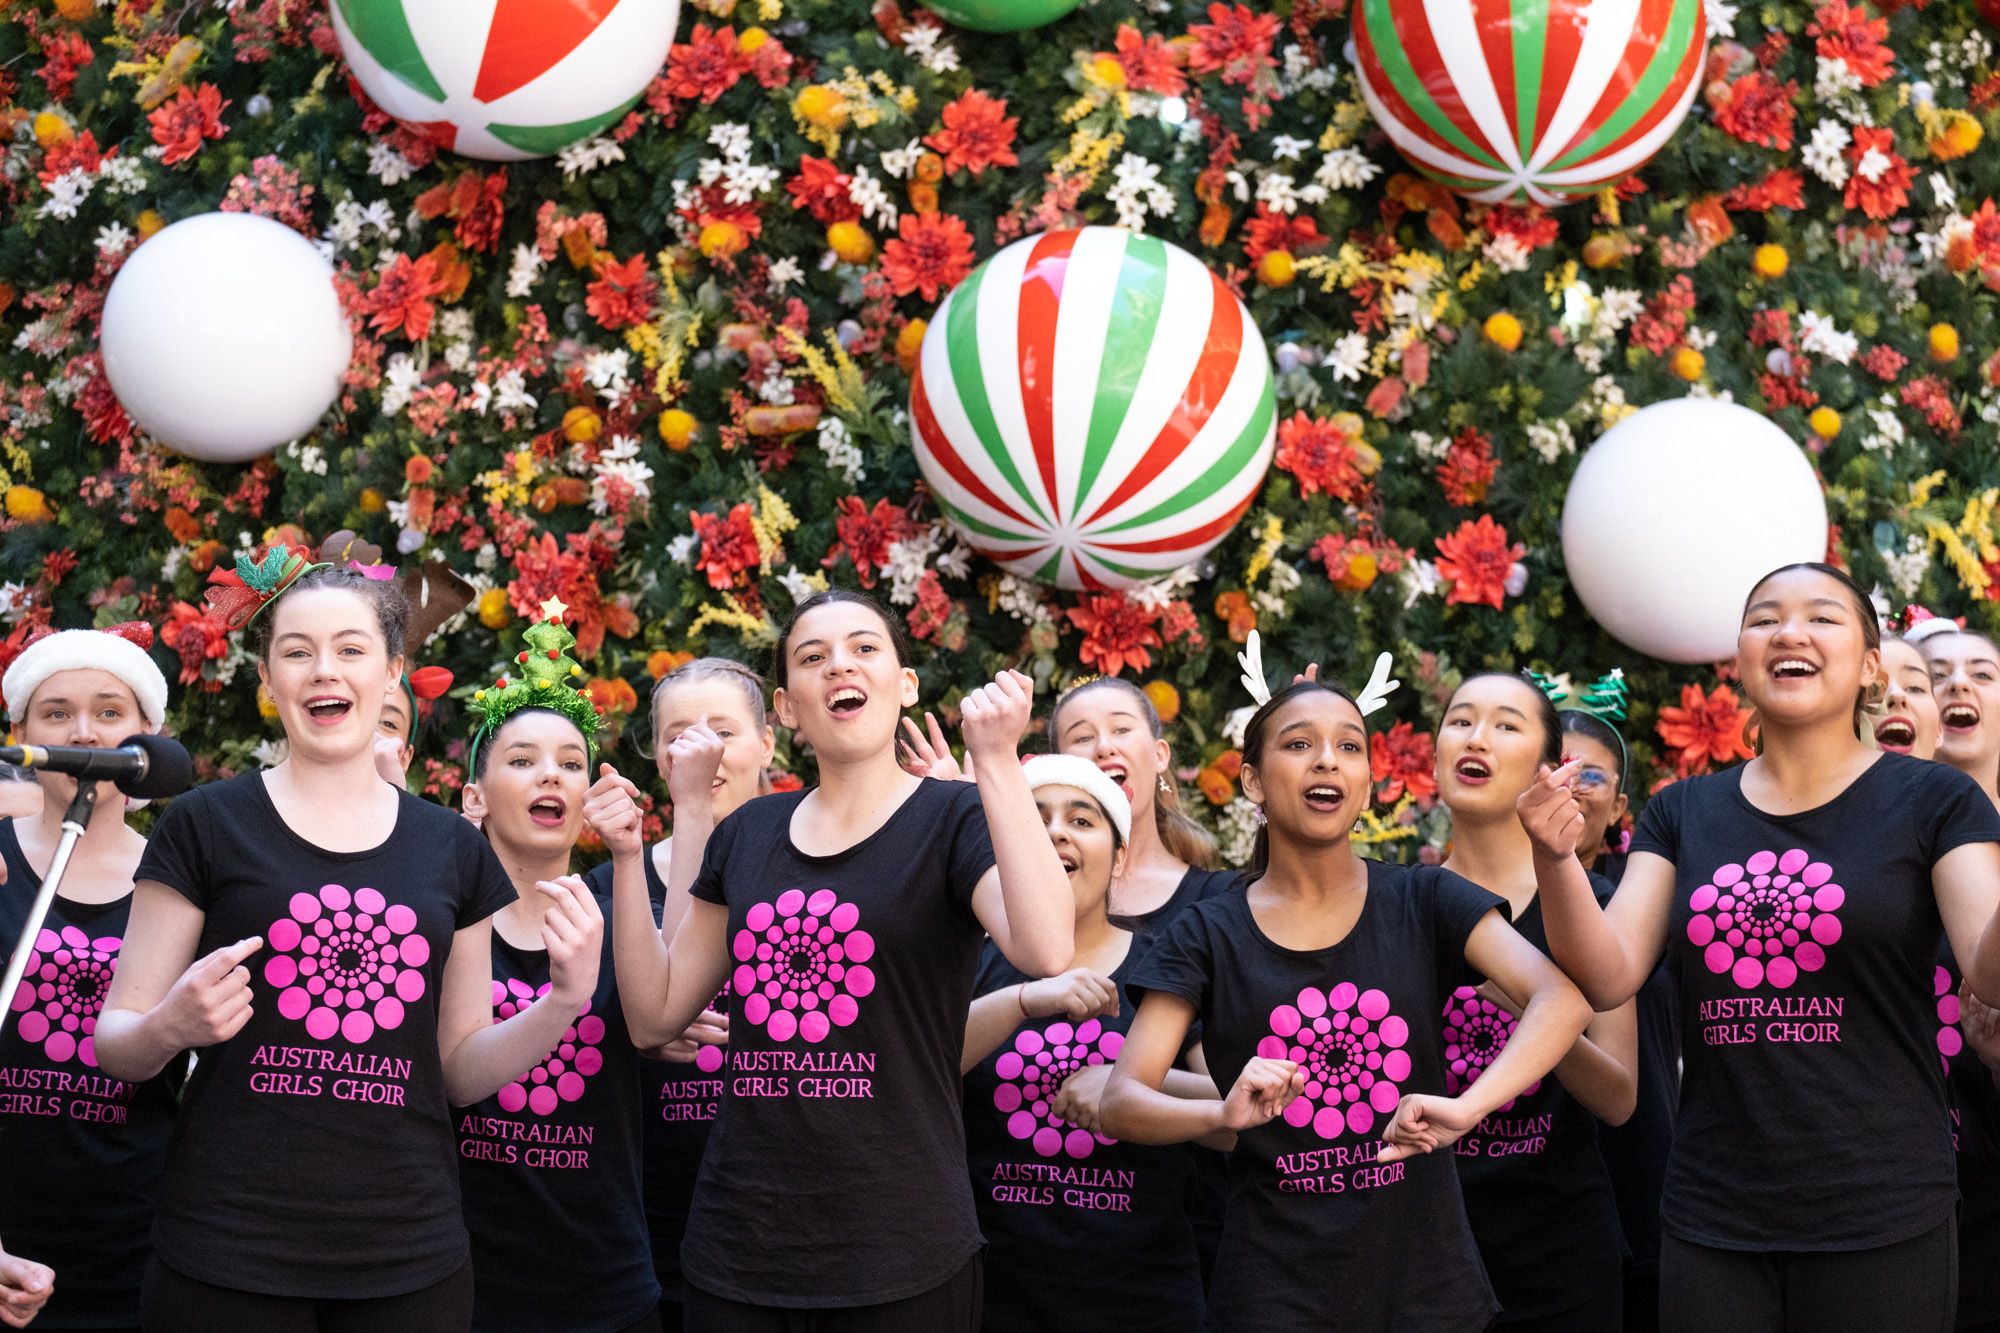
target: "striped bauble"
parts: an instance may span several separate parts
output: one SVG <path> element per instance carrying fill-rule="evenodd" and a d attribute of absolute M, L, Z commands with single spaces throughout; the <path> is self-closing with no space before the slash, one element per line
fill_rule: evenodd
<path fill-rule="evenodd" d="M 1353 21 L 1354 57 L 1365 101 L 1377 121 L 1407 159 L 1424 173 L 1480 202 L 1527 200 L 1551 206 L 1592 194 L 1639 168 L 1666 144 L 1685 117 L 1700 82 L 1705 42 L 1704 0 L 1358 0 Z"/>
<path fill-rule="evenodd" d="M 941 509 L 971 547 L 1013 573 L 1073 589 L 1121 588 L 1178 568 L 1198 558 L 1225 537 L 1251 503 L 1269 466 L 1276 431 L 1272 371 L 1265 345 L 1242 302 L 1200 260 L 1164 240 L 1116 228 L 1096 226 L 1029 236 L 1004 248 L 972 273 L 939 308 L 923 339 L 911 405 L 918 462 Z"/>

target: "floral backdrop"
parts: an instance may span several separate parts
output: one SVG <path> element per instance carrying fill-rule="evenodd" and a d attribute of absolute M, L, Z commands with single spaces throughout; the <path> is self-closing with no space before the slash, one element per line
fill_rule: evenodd
<path fill-rule="evenodd" d="M 1013 663 L 1054 687 L 1090 672 L 1142 680 L 1170 719 L 1187 800 L 1240 849 L 1251 825 L 1235 786 L 1239 643 L 1259 626 L 1274 677 L 1316 659 L 1358 681 L 1377 650 L 1393 651 L 1406 688 L 1378 720 L 1374 840 L 1399 857 L 1433 837 L 1430 729 L 1449 683 L 1471 667 L 1528 665 L 1581 682 L 1623 667 L 1642 787 L 1747 755 L 1746 721 L 1726 667 L 1664 668 L 1606 638 L 1567 590 L 1558 536 L 1562 497 L 1581 450 L 1637 406 L 1688 393 L 1726 395 L 1769 415 L 1812 450 L 1838 522 L 1829 553 L 1882 595 L 1996 625 L 2000 286 L 2000 78 L 1992 27 L 1964 0 L 1870 6 L 1708 2 L 1711 53 L 1692 116 L 1653 164 L 1597 198 L 1561 209 L 1469 205 L 1409 172 L 1368 117 L 1346 59 L 1347 1 L 1098 3 L 1020 38 L 965 33 L 900 0 L 702 0 L 685 5 L 671 58 L 639 105 L 609 132 L 544 161 L 500 167 L 445 155 L 368 104 L 345 72 L 322 0 L 19 0 L 0 8 L 0 612 L 16 643 L 29 626 L 148 619 L 180 681 L 172 723 L 215 772 L 270 760 L 276 740 L 244 650 L 200 609 L 206 571 L 263 541 L 351 528 L 407 559 L 440 555 L 477 584 L 479 599 L 420 653 L 471 689 L 501 671 L 545 597 L 569 604 L 596 697 L 624 735 L 612 758 L 649 771 L 644 697 L 652 679 L 692 652 L 762 659 L 789 607 L 824 584 L 869 587 L 907 618 L 934 707 Z M 1275 354 L 1281 428 L 1270 480 L 1234 534 L 1195 569 L 1125 593 L 1066 594 L 1003 575 L 959 545 L 924 492 L 909 445 L 908 371 L 935 303 L 980 260 L 1019 235 L 1090 221 L 1141 227 L 1197 253 L 1243 296 Z M 333 258 L 357 336 L 343 395 L 314 434 L 247 468 L 192 463 L 137 434 L 109 388 L 95 345 L 104 294 L 124 259 L 165 223 L 215 208 L 263 213 L 315 240 Z M 445 799 L 461 782 L 463 711 L 443 699 L 418 777 Z"/>

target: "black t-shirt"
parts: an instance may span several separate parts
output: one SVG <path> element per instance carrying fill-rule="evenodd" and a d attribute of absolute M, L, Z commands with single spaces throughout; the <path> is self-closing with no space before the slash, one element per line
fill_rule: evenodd
<path fill-rule="evenodd" d="M 2000 1320 L 2000 1089 L 1995 1088 L 1994 1075 L 1964 1041 L 1959 1025 L 1961 977 L 1948 940 L 1943 943 L 1934 972 L 1937 1051 L 1944 1067 L 1961 1196 L 1959 1218 L 1959 1296 L 1957 1322 L 1959 1328 L 1985 1327 Z"/>
<path fill-rule="evenodd" d="M 438 1049 L 438 1008 L 446 961 L 456 931 L 481 921 L 513 899 L 514 889 L 482 836 L 461 816 L 404 792 L 390 838 L 372 850 L 336 854 L 308 843 L 283 822 L 257 773 L 178 796 L 157 823 L 136 876 L 175 889 L 206 914 L 196 956 L 257 934 L 266 942 L 250 959 L 253 1017 L 235 1037 L 199 1053 L 170 1149 L 153 1241 L 161 1261 L 189 1276 L 221 1287 L 298 1298 L 365 1298 L 404 1294 L 447 1278 L 468 1259 L 452 1125 Z"/>
<path fill-rule="evenodd" d="M 1169 899 L 1150 911 L 1131 915 L 1112 915 L 1113 924 L 1144 938 L 1150 938 L 1166 928 L 1186 909 L 1201 901 L 1238 888 L 1239 872 L 1225 869 L 1205 870 L 1188 867 Z"/>
<path fill-rule="evenodd" d="M 1349 936 L 1329 949 L 1299 952 L 1278 946 L 1259 930 L 1245 894 L 1221 895 L 1184 912 L 1139 965 L 1129 989 L 1176 994 L 1195 1006 L 1216 1084 L 1226 1091 L 1254 1055 L 1297 1060 L 1307 1073 L 1306 1090 L 1272 1123 L 1241 1134 L 1229 1161 L 1232 1192 L 1210 1295 L 1210 1317 L 1222 1328 L 1309 1328 L 1483 1329 L 1498 1311 L 1465 1216 L 1451 1153 L 1440 1152 L 1378 1165 L 1381 1133 L 1404 1093 L 1445 1093 L 1445 1060 L 1436 1016 L 1455 987 L 1473 979 L 1462 952 L 1472 929 L 1502 900 L 1442 868 L 1368 864 L 1367 900 Z"/>
<path fill-rule="evenodd" d="M 136 1085 L 109 1077 L 97 1065 L 93 1041 L 96 1019 L 116 968 L 130 914 L 130 892 L 111 902 L 92 905 L 56 896 L 39 932 L 20 987 L 0 1015 L 0 1236 L 12 1254 L 49 1265 L 58 1275 L 55 1292 L 34 1323 L 36 1328 L 86 1328 L 137 1324 L 142 1273 L 150 1251 L 153 1213 L 176 1108 L 170 1081 L 180 1069 Z M 8 876 L 0 891 L 0 960 L 11 956 L 43 881 L 24 856 L 11 820 L 0 819 L 0 851 Z"/>
<path fill-rule="evenodd" d="M 1485 1119 L 1453 1146 L 1466 1210 L 1488 1274 L 1507 1320 L 1538 1318 L 1576 1307 L 1619 1279 L 1622 1260 L 1610 1175 L 1598 1150 L 1595 1118 L 1550 1072 Z M 1467 985 L 1455 990 L 1443 1009 L 1447 1091 L 1454 1095 L 1469 1087 L 1498 1055 L 1517 1026 L 1517 1019 Z M 1546 932 L 1538 896 L 1514 923 L 1517 933 L 1547 953 Z"/>
<path fill-rule="evenodd" d="M 1676 891 L 1668 944 L 1678 955 L 1685 1081 L 1665 1189 L 1663 1223 L 1669 1233 L 1693 1243 L 1745 1251 L 1848 1250 L 1885 1246 L 1924 1233 L 1951 1216 L 1957 1187 L 1936 1038 L 1934 959 L 1942 927 L 1930 877 L 1936 861 L 1962 844 L 2000 840 L 2000 815 L 1969 778 L 1941 764 L 1885 753 L 1836 798 L 1813 810 L 1780 817 L 1760 812 L 1742 795 L 1740 769 L 1673 784 L 1648 803 L 1632 847 L 1675 863 Z"/>
<path fill-rule="evenodd" d="M 1598 1141 L 1610 1175 L 1631 1272 L 1655 1275 L 1659 1269 L 1661 1201 L 1680 1088 L 1677 995 L 1669 951 L 1636 995 L 1637 1083 L 1634 1114 L 1621 1126 L 1598 1123 Z M 1612 882 L 1592 871 L 1591 880 L 1601 900 L 1613 892 Z"/>
<path fill-rule="evenodd" d="M 640 1059 L 639 1076 L 642 1122 L 643 1189 L 647 1228 L 651 1238 L 654 1271 L 665 1300 L 680 1300 L 683 1290 L 680 1251 L 699 1168 L 722 1098 L 727 1047 L 701 1046 L 693 1063 Z M 655 869 L 652 847 L 645 854 L 646 882 L 657 924 L 664 904 L 666 886 Z M 602 899 L 611 897 L 613 867 L 607 862 L 593 869 L 586 878 Z M 727 982 L 710 1005 L 719 1012 L 728 1012 Z"/>
<path fill-rule="evenodd" d="M 1193 1167 L 1188 1145 L 1144 1146 L 1091 1134 L 1054 1115 L 1048 1104 L 1068 1076 L 1081 1067 L 1114 1063 L 1134 1014 L 1131 1006 L 1121 1002 L 1120 1013 L 1075 1024 L 1062 1017 L 1029 1019 L 964 1077 L 964 1112 L 973 1190 L 987 1247 L 984 1256 L 986 1333 L 1033 1333 L 1056 1328 L 1198 1330 L 1202 1324 L 1203 1295 L 1185 1199 Z M 974 991 L 980 996 L 1030 981 L 989 942 L 982 956 Z M 1122 991 L 1135 969 L 1141 945 L 1135 938 L 1110 978 Z"/>
<path fill-rule="evenodd" d="M 490 1099 L 455 1111 L 461 1183 L 474 1263 L 474 1329 L 482 1333 L 623 1331 L 656 1306 L 659 1296 L 643 1221 L 638 1054 L 632 1045 L 614 979 L 611 936 L 607 929 L 596 990 L 585 1012 L 546 1059 Z M 514 947 L 495 930 L 493 938 L 494 1022 L 504 1021 L 548 993 L 552 985 L 547 951 Z M 599 904 L 608 921 L 613 907 L 607 898 Z"/>
<path fill-rule="evenodd" d="M 681 1251 L 687 1282 L 719 1296 L 756 1305 L 799 1308 L 863 1306 L 899 1300 L 937 1288 L 959 1271 L 979 1245 L 961 1121 L 959 1061 L 983 931 L 972 909 L 973 891 L 995 857 L 976 786 L 926 779 L 878 831 L 835 856 L 809 856 L 795 849 L 788 830 L 805 792 L 758 797 L 723 820 L 710 838 L 692 896 L 728 907 L 734 1005 L 722 1112 L 712 1128 Z"/>

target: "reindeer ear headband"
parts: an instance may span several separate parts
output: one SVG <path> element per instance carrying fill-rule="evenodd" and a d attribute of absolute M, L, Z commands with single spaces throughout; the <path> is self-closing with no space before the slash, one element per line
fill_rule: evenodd
<path fill-rule="evenodd" d="M 1401 682 L 1391 677 L 1393 656 L 1384 651 L 1377 657 L 1371 676 L 1354 701 L 1364 719 L 1382 708 L 1391 694 L 1400 687 Z M 1258 632 L 1252 629 L 1248 636 L 1244 650 L 1238 654 L 1238 663 L 1243 669 L 1241 680 L 1253 701 L 1260 707 L 1269 703 L 1272 697 L 1261 658 L 1261 640 Z"/>

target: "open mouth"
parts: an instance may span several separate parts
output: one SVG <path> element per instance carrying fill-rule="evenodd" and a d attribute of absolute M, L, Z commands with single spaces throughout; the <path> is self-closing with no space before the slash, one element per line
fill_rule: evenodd
<path fill-rule="evenodd" d="M 1080 868 L 1080 864 L 1073 854 L 1066 852 L 1058 852 L 1058 858 L 1063 867 L 1066 876 L 1073 877 Z"/>
<path fill-rule="evenodd" d="M 1134 794 L 1128 779 L 1128 771 L 1121 763 L 1099 764 L 1100 769 L 1116 783 L 1129 800 Z"/>
<path fill-rule="evenodd" d="M 1342 788 L 1333 784 L 1316 784 L 1307 788 L 1304 794 L 1305 803 L 1309 809 L 1323 813 L 1336 812 L 1344 802 L 1345 794 Z"/>
<path fill-rule="evenodd" d="M 326 696 L 306 700 L 305 710 L 309 718 L 318 724 L 331 725 L 339 723 L 352 711 L 353 705 L 349 700 Z"/>
<path fill-rule="evenodd" d="M 1475 756 L 1465 756 L 1454 767 L 1454 773 L 1461 782 L 1473 785 L 1479 785 L 1491 780 L 1494 773 L 1489 762 Z"/>
<path fill-rule="evenodd" d="M 1775 680 L 1789 680 L 1806 679 L 1819 675 L 1819 668 L 1804 659 L 1793 657 L 1779 659 L 1772 664 L 1770 674 Z"/>
<path fill-rule="evenodd" d="M 828 696 L 827 705 L 829 712 L 838 717 L 849 717 L 859 712 L 866 704 L 867 696 L 863 691 L 850 686 L 837 689 Z"/>
<path fill-rule="evenodd" d="M 532 802 L 527 809 L 532 822 L 545 827 L 557 827 L 563 823 L 566 815 L 566 803 L 558 797 L 541 797 Z"/>
<path fill-rule="evenodd" d="M 1982 715 L 1976 707 L 1967 703 L 1952 703 L 1944 706 L 1941 711 L 1941 724 L 1945 730 L 1956 732 L 1969 732 L 1977 729 L 1980 724 Z"/>
<path fill-rule="evenodd" d="M 1907 754 L 1912 751 L 1916 737 L 1915 725 L 1904 716 L 1892 715 L 1881 720 L 1873 730 L 1879 748 L 1898 753 Z"/>

